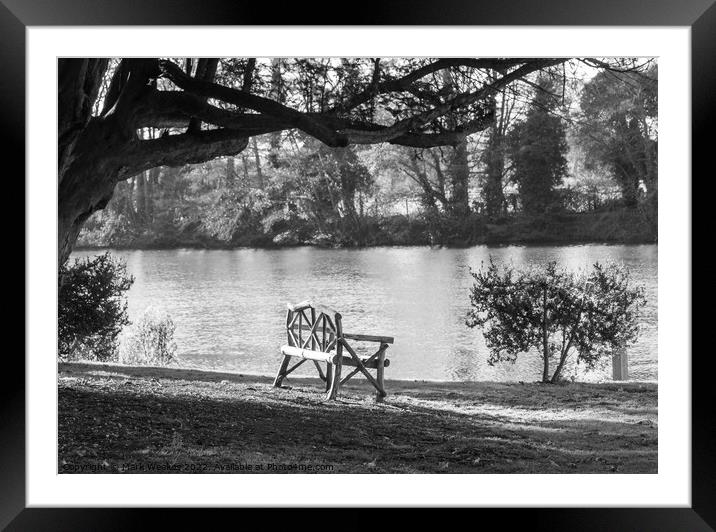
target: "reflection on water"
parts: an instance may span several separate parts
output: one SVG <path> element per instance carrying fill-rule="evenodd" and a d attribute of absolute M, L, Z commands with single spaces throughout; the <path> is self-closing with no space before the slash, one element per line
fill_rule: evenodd
<path fill-rule="evenodd" d="M 497 263 L 508 262 L 515 266 L 540 265 L 555 259 L 560 265 L 576 270 L 589 268 L 594 262 L 617 261 L 630 266 L 634 279 L 646 286 L 647 305 L 643 315 L 640 342 L 628 351 L 631 379 L 657 379 L 657 245 L 626 246 L 587 245 L 558 247 L 475 247 L 467 249 L 432 249 L 424 247 L 379 248 L 355 250 L 324 250 L 315 248 L 214 250 L 119 251 L 113 253 L 124 258 L 136 280 L 129 294 L 129 319 L 138 318 L 148 305 L 160 306 L 174 317 L 180 365 L 272 375 L 278 367 L 279 349 L 285 338 L 284 326 L 285 304 L 311 298 L 342 312 L 345 331 L 392 335 L 397 341 L 388 351 L 391 364 L 385 375 L 389 378 L 442 380 L 537 380 L 541 374 L 539 358 L 535 354 L 522 355 L 516 364 L 488 365 L 486 348 L 480 330 L 466 328 L 465 318 L 469 305 L 470 267 L 477 268 L 491 256 Z M 581 379 L 609 378 L 610 365 L 601 371 L 584 375 L 579 367 L 572 367 L 565 373 Z M 73 256 L 93 255 L 97 252 L 77 252 Z M 303 365 L 304 374 L 310 374 L 312 368 Z"/>

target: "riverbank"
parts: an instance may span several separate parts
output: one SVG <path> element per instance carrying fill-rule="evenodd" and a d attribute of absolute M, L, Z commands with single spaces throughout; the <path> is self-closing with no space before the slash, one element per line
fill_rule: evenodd
<path fill-rule="evenodd" d="M 657 473 L 657 385 L 652 383 L 623 383 L 544 385 L 537 383 L 386 381 L 388 396 L 383 404 L 374 402 L 371 385 L 358 380 L 345 387 L 339 401 L 325 402 L 318 379 L 288 378 L 283 389 L 272 388 L 270 377 L 174 368 L 137 367 L 88 363 L 62 363 L 58 364 L 59 431 L 59 472 L 174 472 L 183 473 L 254 472 L 260 465 L 263 472 L 390 473 Z"/>
<path fill-rule="evenodd" d="M 510 216 L 491 222 L 476 214 L 461 222 L 445 220 L 431 226 L 422 218 L 398 215 L 385 218 L 365 218 L 359 236 L 351 238 L 333 237 L 323 234 L 315 234 L 306 224 L 274 231 L 236 230 L 230 239 L 221 239 L 206 232 L 201 222 L 197 221 L 180 228 L 162 225 L 160 229 L 150 228 L 113 232 L 99 223 L 87 224 L 78 238 L 75 250 L 106 249 L 231 249 L 243 247 L 263 248 L 267 249 L 302 246 L 332 247 L 422 246 L 439 244 L 451 247 L 466 247 L 478 245 L 567 245 L 590 244 L 652 244 L 657 242 L 656 226 L 648 223 L 638 210 L 623 208 L 599 212 L 571 213 L 557 213 L 540 216 Z"/>

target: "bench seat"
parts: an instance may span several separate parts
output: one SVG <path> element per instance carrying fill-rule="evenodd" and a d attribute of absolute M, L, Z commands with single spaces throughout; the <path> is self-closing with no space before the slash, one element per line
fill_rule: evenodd
<path fill-rule="evenodd" d="M 281 353 L 286 356 L 301 358 L 335 364 L 338 360 L 338 356 L 335 351 L 327 352 L 309 350 L 287 345 L 281 347 Z M 367 356 L 359 357 L 366 368 L 373 369 L 377 369 L 379 363 L 377 360 Z M 343 355 L 342 358 L 342 365 L 345 366 L 357 367 L 358 365 L 352 357 Z M 383 363 L 384 367 L 390 366 L 390 360 L 386 358 Z"/>

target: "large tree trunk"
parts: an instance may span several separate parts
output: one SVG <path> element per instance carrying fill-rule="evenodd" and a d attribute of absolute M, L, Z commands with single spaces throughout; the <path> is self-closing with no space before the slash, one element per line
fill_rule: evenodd
<path fill-rule="evenodd" d="M 108 64 L 107 59 L 61 59 L 58 63 L 58 258 L 60 265 L 67 260 L 84 221 L 95 211 L 103 208 L 111 198 L 119 176 L 124 180 L 145 168 L 138 168 L 131 172 L 133 161 L 128 152 L 136 140 L 136 130 L 133 126 L 133 117 L 149 87 L 148 82 L 153 72 L 153 63 L 149 60 L 125 60 L 120 63 L 105 95 L 102 116 L 91 116 Z"/>
<path fill-rule="evenodd" d="M 78 155 L 59 175 L 58 196 L 58 252 L 59 264 L 63 264 L 68 258 L 83 223 L 94 212 L 105 207 L 112 196 L 121 169 L 112 152 L 117 153 L 125 149 L 127 140 L 119 138 L 111 130 L 100 123 L 91 123 L 85 130 L 85 134 L 77 141 L 77 146 L 72 152 Z M 101 139 L 97 142 L 89 141 L 93 138 L 106 139 L 104 144 Z M 100 130 L 98 135 L 92 134 L 96 130 Z"/>
<path fill-rule="evenodd" d="M 141 141 L 131 136 L 125 136 L 121 128 L 115 126 L 112 119 L 102 118 L 93 118 L 85 129 L 77 145 L 75 158 L 65 171 L 59 173 L 58 204 L 58 257 L 60 265 L 67 260 L 84 221 L 94 212 L 105 207 L 112 196 L 116 183 L 160 166 L 181 166 L 205 161 L 224 155 L 237 155 L 248 145 L 248 137 L 239 137 L 232 131 L 214 130 L 174 135 L 164 138 Z"/>
<path fill-rule="evenodd" d="M 104 97 L 104 106 L 96 115 L 92 114 L 102 81 L 108 67 L 108 61 L 103 59 L 60 59 L 58 66 L 58 264 L 63 264 L 67 260 L 85 220 L 94 212 L 105 207 L 111 198 L 117 183 L 160 166 L 179 166 L 201 162 L 225 155 L 237 155 L 247 146 L 249 136 L 230 129 L 195 131 L 153 139 L 140 139 L 137 135 L 141 112 L 147 112 L 147 104 L 157 93 L 154 81 L 159 73 L 157 59 L 124 59 L 118 65 Z"/>
<path fill-rule="evenodd" d="M 80 60 L 72 59 L 59 59 L 58 64 L 58 249 L 59 264 L 63 264 L 67 259 L 79 233 L 82 224 L 94 210 L 106 204 L 107 198 L 112 193 L 103 184 L 104 180 L 93 173 L 88 172 L 87 165 L 82 166 L 82 158 L 75 155 L 87 147 L 83 133 L 88 129 L 97 129 L 98 140 L 105 138 L 107 131 L 99 131 L 98 127 L 89 127 L 93 104 L 98 94 L 108 61 L 93 59 Z M 84 185 L 85 178 L 94 185 L 90 191 Z"/>

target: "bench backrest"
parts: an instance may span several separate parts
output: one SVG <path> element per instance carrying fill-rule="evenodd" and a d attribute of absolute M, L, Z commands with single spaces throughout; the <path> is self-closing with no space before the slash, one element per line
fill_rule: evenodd
<path fill-rule="evenodd" d="M 315 305 L 308 300 L 295 305 L 287 304 L 286 326 L 288 345 L 304 349 L 309 349 L 315 351 L 329 352 L 337 348 L 337 338 L 343 338 L 342 318 L 341 314 L 329 308 L 319 305 Z"/>

